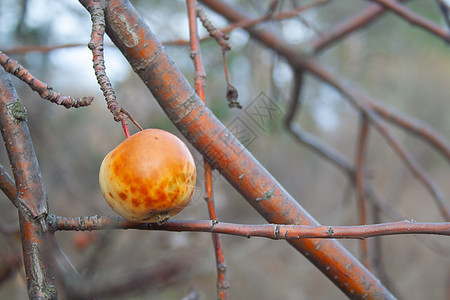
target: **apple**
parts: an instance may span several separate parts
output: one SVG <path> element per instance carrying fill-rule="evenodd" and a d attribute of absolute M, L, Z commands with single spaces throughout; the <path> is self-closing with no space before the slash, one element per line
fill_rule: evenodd
<path fill-rule="evenodd" d="M 158 129 L 146 129 L 127 138 L 105 157 L 100 167 L 99 180 L 102 193 L 106 201 L 113 210 L 124 218 L 134 222 L 155 222 L 162 223 L 172 216 L 177 214 L 187 206 L 194 192 L 196 181 L 196 169 L 193 157 L 188 148 L 178 137 L 166 131 Z"/>

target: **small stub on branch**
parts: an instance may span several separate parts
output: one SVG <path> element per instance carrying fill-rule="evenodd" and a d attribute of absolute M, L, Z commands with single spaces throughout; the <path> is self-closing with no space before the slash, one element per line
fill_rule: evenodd
<path fill-rule="evenodd" d="M 198 17 L 201 21 L 203 25 L 208 32 L 211 37 L 215 39 L 217 43 L 221 46 L 222 52 L 223 53 L 225 54 L 227 52 L 231 49 L 231 44 L 227 41 L 229 40 L 229 36 L 228 35 L 223 33 L 215 27 L 207 17 L 205 13 L 202 8 L 198 7 L 197 10 L 197 15 Z"/>

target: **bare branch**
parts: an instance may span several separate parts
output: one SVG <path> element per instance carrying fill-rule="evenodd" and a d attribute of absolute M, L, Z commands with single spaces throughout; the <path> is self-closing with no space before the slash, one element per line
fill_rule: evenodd
<path fill-rule="evenodd" d="M 254 225 L 235 224 L 215 221 L 211 220 L 186 221 L 170 220 L 162 224 L 152 223 L 134 223 L 126 220 L 120 217 L 96 216 L 87 216 L 72 218 L 49 215 L 48 222 L 49 227 L 56 231 L 61 230 L 89 230 L 122 229 L 154 230 L 173 231 L 182 232 L 186 231 L 201 232 L 212 232 L 239 236 L 248 238 L 253 237 L 262 237 L 277 240 L 283 239 L 290 240 L 294 240 L 311 238 L 340 239 L 360 239 L 378 236 L 409 234 L 429 234 L 450 236 L 450 222 L 436 223 L 417 223 L 411 220 L 370 225 L 354 226 L 322 226 L 300 225 L 284 225 L 276 224 Z"/>
<path fill-rule="evenodd" d="M 385 8 L 379 5 L 375 4 L 370 4 L 363 10 L 354 16 L 345 20 L 338 24 L 333 26 L 324 32 L 323 32 L 317 37 L 311 40 L 307 43 L 305 48 L 311 49 L 311 52 L 318 53 L 324 50 L 329 47 L 334 43 L 339 41 L 347 35 L 357 30 L 369 25 L 376 20 L 383 14 L 386 12 Z M 406 2 L 406 0 L 398 0 L 398 2 Z"/>
<path fill-rule="evenodd" d="M 30 136 L 26 120 L 26 111 L 19 99 L 8 74 L 4 69 L 0 67 L 0 123 L 1 131 L 15 179 L 18 209 L 23 251 L 24 264 L 27 277 L 27 287 L 30 298 L 37 299 L 42 298 L 57 299 L 56 284 L 52 268 L 48 265 L 48 261 L 43 258 L 43 248 L 48 235 L 45 218 L 47 213 L 47 196 L 43 185 L 37 160 Z"/>
<path fill-rule="evenodd" d="M 94 97 L 88 97 L 78 98 L 67 96 L 62 96 L 51 87 L 35 77 L 17 61 L 10 58 L 4 53 L 0 50 L 0 63 L 5 69 L 5 70 L 18 78 L 30 86 L 31 89 L 39 94 L 41 98 L 42 98 L 58 105 L 61 105 L 67 108 L 77 108 L 81 107 L 88 106 L 92 103 Z"/>
<path fill-rule="evenodd" d="M 370 0 L 379 4 L 390 10 L 402 18 L 403 18 L 409 22 L 413 25 L 420 27 L 426 30 L 430 33 L 441 38 L 446 42 L 450 42 L 450 35 L 448 30 L 444 29 L 418 14 L 412 11 L 403 5 L 396 1 L 390 0 Z"/>
<path fill-rule="evenodd" d="M 193 60 L 195 68 L 195 90 L 197 94 L 204 103 L 206 103 L 205 97 L 206 75 L 202 61 L 197 25 L 196 14 L 198 14 L 197 0 L 187 0 L 188 15 L 189 23 L 190 35 L 191 57 Z M 222 242 L 219 233 L 212 233 L 213 248 L 215 253 L 217 273 L 217 298 L 221 300 L 228 299 L 229 295 L 228 291 L 230 286 L 228 281 L 226 272 L 227 268 L 223 252 Z M 211 220 L 217 220 L 214 199 L 212 180 L 212 170 L 211 166 L 206 159 L 204 159 L 205 195 L 205 199 L 207 204 L 209 216 Z"/>

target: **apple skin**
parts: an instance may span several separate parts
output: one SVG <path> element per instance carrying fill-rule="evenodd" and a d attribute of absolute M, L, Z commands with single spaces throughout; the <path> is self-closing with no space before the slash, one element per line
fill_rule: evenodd
<path fill-rule="evenodd" d="M 193 157 L 186 145 L 176 136 L 166 131 L 158 129 L 147 129 L 130 136 L 109 153 L 105 157 L 100 167 L 99 178 L 100 185 L 103 196 L 111 208 L 117 213 L 128 220 L 135 222 L 156 222 L 161 223 L 184 209 L 188 204 L 193 194 L 196 183 L 196 169 Z"/>

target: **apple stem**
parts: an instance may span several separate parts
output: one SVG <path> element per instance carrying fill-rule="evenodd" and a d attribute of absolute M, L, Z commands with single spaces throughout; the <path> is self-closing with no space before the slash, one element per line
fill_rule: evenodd
<path fill-rule="evenodd" d="M 130 137 L 130 135 L 127 123 L 125 118 L 124 117 L 121 121 L 122 127 L 124 131 L 126 138 Z"/>

